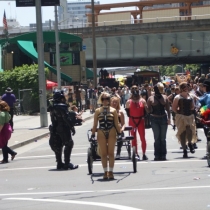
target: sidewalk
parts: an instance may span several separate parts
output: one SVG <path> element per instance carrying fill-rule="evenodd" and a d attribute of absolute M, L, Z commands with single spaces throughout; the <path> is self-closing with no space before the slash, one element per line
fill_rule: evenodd
<path fill-rule="evenodd" d="M 49 133 L 48 127 L 40 127 L 40 116 L 24 116 L 20 115 L 18 116 L 14 116 L 14 120 L 13 118 L 14 124 L 14 131 L 12 134 L 11 138 L 8 142 L 8 146 L 12 149 L 16 149 L 17 148 L 25 145 L 47 136 Z M 85 111 L 82 116 L 85 121 L 90 119 L 93 118 L 93 114 L 92 113 L 91 115 L 89 110 Z M 49 113 L 48 114 L 48 125 L 52 124 L 51 123 Z M 1 149 L 0 151 L 0 155 L 2 153 Z"/>

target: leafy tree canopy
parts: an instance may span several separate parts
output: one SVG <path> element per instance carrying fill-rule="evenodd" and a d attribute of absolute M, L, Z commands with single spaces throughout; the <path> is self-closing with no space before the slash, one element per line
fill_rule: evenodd
<path fill-rule="evenodd" d="M 13 91 L 17 98 L 18 96 L 18 89 L 22 90 L 23 89 L 32 89 L 31 93 L 31 97 L 34 102 L 34 99 L 37 103 L 39 100 L 39 91 L 38 72 L 38 65 L 36 64 L 32 64 L 34 65 L 24 65 L 19 67 L 15 67 L 14 69 L 5 71 L 0 73 L 0 95 L 3 95 L 7 87 L 11 87 L 13 90 Z M 46 67 L 45 70 L 46 78 L 49 73 L 48 69 Z"/>
<path fill-rule="evenodd" d="M 175 76 L 176 73 L 180 73 L 185 72 L 188 70 L 190 71 L 191 75 L 195 75 L 197 70 L 200 68 L 200 64 L 181 64 L 183 65 L 179 65 L 163 66 L 158 66 L 160 74 L 163 76 L 165 75 L 168 76 Z M 157 70 L 157 66 L 156 68 L 153 66 L 140 66 L 140 69 L 143 70 Z"/>

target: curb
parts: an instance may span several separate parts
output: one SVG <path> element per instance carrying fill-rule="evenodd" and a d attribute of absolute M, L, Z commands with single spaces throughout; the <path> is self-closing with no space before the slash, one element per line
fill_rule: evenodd
<path fill-rule="evenodd" d="M 24 146 L 33 142 L 41 139 L 49 135 L 50 133 L 49 131 L 45 133 L 34 137 L 26 140 L 20 143 L 18 143 L 14 145 L 9 146 L 12 150 L 16 149 L 20 147 Z M 86 121 L 92 119 L 94 115 L 90 116 L 84 119 Z M 0 154 L 2 154 L 2 150 L 0 150 Z"/>

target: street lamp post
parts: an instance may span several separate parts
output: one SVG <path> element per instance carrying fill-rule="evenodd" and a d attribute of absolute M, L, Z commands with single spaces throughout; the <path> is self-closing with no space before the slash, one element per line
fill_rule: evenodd
<path fill-rule="evenodd" d="M 93 53 L 93 68 L 94 78 L 93 82 L 95 87 L 97 87 L 97 68 L 96 53 L 96 46 L 95 31 L 95 17 L 94 4 L 94 0 L 91 0 L 92 16 L 92 37 Z"/>
<path fill-rule="evenodd" d="M 44 67 L 44 58 L 43 41 L 42 22 L 41 5 L 41 1 L 35 1 L 36 9 L 36 14 L 37 32 L 37 43 L 38 59 L 39 85 L 39 92 L 40 110 L 40 121 L 41 127 L 47 127 L 48 125 L 47 107 L 46 92 L 46 81 Z"/>
<path fill-rule="evenodd" d="M 56 45 L 56 61 L 57 73 L 57 77 L 58 89 L 61 89 L 61 78 L 60 63 L 60 51 L 59 40 L 58 25 L 57 7 L 58 6 L 53 7 L 55 8 L 55 37 L 56 41 L 55 39 Z"/>

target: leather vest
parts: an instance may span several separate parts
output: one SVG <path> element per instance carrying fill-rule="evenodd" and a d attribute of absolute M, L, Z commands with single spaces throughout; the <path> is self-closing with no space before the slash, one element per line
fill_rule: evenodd
<path fill-rule="evenodd" d="M 192 113 L 191 107 L 193 102 L 193 99 L 191 98 L 187 98 L 187 99 L 182 97 L 181 95 L 178 102 L 179 108 L 180 109 L 176 112 L 179 114 L 186 115 L 186 116 L 190 116 Z"/>

